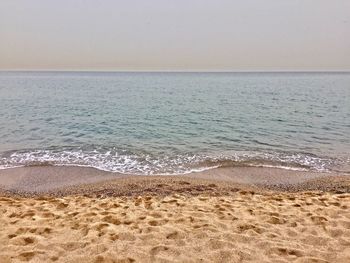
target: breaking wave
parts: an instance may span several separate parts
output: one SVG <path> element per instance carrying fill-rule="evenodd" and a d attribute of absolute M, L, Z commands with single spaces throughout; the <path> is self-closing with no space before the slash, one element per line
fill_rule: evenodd
<path fill-rule="evenodd" d="M 167 174 L 169 175 L 182 174 L 201 171 L 221 167 L 270 167 L 294 170 L 327 172 L 340 163 L 339 159 L 326 158 L 317 156 L 312 154 L 298 153 L 256 152 L 239 152 L 215 154 L 179 154 L 171 156 L 159 154 L 155 155 L 147 153 L 136 153 L 124 150 L 100 148 L 90 150 L 82 149 L 67 149 L 25 150 L 4 152 L 0 156 L 0 169 L 28 166 L 44 166 L 48 165 L 63 166 L 80 166 L 91 167 L 106 171 L 128 174 L 145 175 Z"/>

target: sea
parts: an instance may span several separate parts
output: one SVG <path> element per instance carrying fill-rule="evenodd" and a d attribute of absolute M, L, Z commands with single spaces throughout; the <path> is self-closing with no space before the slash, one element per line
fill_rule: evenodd
<path fill-rule="evenodd" d="M 0 169 L 7 169 L 16 167 L 49 165 L 93 167 L 102 170 L 134 175 L 181 174 L 223 167 L 272 167 L 302 171 L 350 173 L 350 73 L 342 72 L 131 72 L 4 72 L 0 73 Z"/>

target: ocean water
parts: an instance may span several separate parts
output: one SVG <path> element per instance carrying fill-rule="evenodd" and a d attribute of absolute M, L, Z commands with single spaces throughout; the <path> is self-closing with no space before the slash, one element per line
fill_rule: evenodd
<path fill-rule="evenodd" d="M 73 165 L 93 167 L 108 171 L 135 174 L 179 174 L 225 166 L 257 166 L 301 170 L 350 172 L 350 73 L 148 73 L 56 72 L 0 72 L 0 168 L 37 165 Z"/>

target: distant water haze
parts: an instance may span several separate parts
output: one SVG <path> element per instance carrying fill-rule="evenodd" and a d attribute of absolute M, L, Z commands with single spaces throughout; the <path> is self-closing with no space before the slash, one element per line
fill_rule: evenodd
<path fill-rule="evenodd" d="M 29 1 L 17 0 L 0 0 L 0 70 L 175 70 L 195 71 L 280 70 L 325 70 L 350 71 L 350 0 L 241 0 L 237 1 L 225 0 L 182 0 L 172 1 L 164 0 L 132 1 L 110 0 L 98 1 L 92 0 L 78 1 L 64 0 L 56 1 L 34 0 Z"/>
<path fill-rule="evenodd" d="M 178 174 L 225 166 L 262 166 L 301 170 L 328 171 L 349 171 L 350 145 L 350 73 L 153 73 L 33 72 L 2 72 L 0 78 L 0 168 L 33 165 L 75 165 L 93 167 L 103 170 L 136 174 Z"/>

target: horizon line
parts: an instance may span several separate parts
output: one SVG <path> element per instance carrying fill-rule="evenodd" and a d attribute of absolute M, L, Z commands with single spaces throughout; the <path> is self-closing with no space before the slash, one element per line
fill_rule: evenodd
<path fill-rule="evenodd" d="M 348 70 L 99 70 L 77 69 L 79 70 L 73 69 L 62 70 L 60 69 L 36 69 L 32 70 L 20 69 L 8 69 L 10 70 L 4 69 L 5 70 L 0 69 L 0 73 L 9 72 L 9 73 L 14 72 L 24 72 L 22 73 L 28 72 L 28 73 L 32 72 L 55 73 L 350 73 L 350 69 Z"/>

